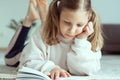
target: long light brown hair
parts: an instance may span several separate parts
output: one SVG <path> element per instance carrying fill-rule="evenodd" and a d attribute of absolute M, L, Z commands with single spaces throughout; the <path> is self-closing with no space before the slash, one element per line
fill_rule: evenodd
<path fill-rule="evenodd" d="M 88 12 L 89 15 L 91 15 L 90 20 L 91 21 L 93 22 L 94 33 L 91 34 L 88 38 L 89 42 L 90 41 L 92 45 L 92 51 L 97 51 L 95 50 L 99 47 L 100 48 L 102 48 L 103 44 L 103 40 L 101 26 L 99 18 L 96 12 L 95 11 L 94 9 L 93 11 L 91 4 L 91 0 L 53 0 L 50 5 L 49 8 L 48 15 L 47 15 L 45 23 L 42 34 L 43 41 L 45 41 L 45 43 L 49 45 L 53 45 L 59 43 L 59 41 L 57 37 L 59 33 L 60 29 L 59 31 L 59 25 L 60 15 L 63 9 L 66 9 L 64 8 L 71 10 L 76 10 L 80 9 L 85 11 Z"/>

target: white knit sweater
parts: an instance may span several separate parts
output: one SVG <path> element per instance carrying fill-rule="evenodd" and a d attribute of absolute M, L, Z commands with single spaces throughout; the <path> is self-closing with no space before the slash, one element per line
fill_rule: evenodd
<path fill-rule="evenodd" d="M 56 45 L 48 46 L 50 45 L 45 45 L 42 39 L 41 38 L 40 32 L 39 30 L 35 32 L 35 33 L 31 38 L 29 43 L 28 44 L 24 49 L 21 55 L 20 61 L 20 65 L 19 67 L 25 66 L 38 70 L 42 72 L 47 72 L 54 68 L 57 65 L 64 69 L 68 71 L 72 74 L 79 75 L 90 75 L 94 73 L 99 70 L 101 65 L 100 66 L 101 52 L 100 50 L 97 50 L 97 52 L 93 52 L 91 49 L 91 43 L 85 39 L 76 39 L 76 38 L 72 41 L 67 40 L 60 36 L 59 37 L 60 43 L 59 43 Z"/>

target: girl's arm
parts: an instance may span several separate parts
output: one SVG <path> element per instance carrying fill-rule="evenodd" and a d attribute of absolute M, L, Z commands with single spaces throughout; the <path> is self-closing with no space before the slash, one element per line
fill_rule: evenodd
<path fill-rule="evenodd" d="M 67 65 L 69 69 L 70 73 L 77 75 L 91 75 L 99 70 L 101 66 L 100 63 L 101 56 L 101 52 L 102 51 L 98 50 L 95 52 L 94 53 L 91 49 L 91 43 L 86 39 L 79 39 L 75 38 L 74 43 L 71 47 L 71 51 L 67 54 Z"/>
<path fill-rule="evenodd" d="M 20 66 L 19 67 L 25 66 L 28 67 L 38 70 L 42 72 L 47 72 L 51 71 L 52 68 L 56 66 L 52 61 L 48 60 L 49 56 L 46 51 L 47 51 L 47 47 L 46 46 L 43 42 L 40 36 L 40 32 L 37 31 L 30 40 L 30 41 L 25 48 L 24 48 L 20 58 Z"/>

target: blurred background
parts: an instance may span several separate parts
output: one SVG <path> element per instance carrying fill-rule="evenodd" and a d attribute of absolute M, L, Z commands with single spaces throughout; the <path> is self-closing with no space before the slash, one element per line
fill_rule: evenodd
<path fill-rule="evenodd" d="M 92 5 L 98 13 L 101 19 L 104 34 L 104 38 L 105 42 L 104 46 L 102 50 L 102 53 L 105 54 L 102 58 L 101 60 L 102 68 L 101 66 L 101 70 L 97 75 L 99 76 L 93 76 L 92 79 L 97 80 L 120 80 L 120 0 L 90 0 L 92 1 Z M 15 80 L 16 76 L 16 69 L 14 68 L 9 67 L 5 65 L 4 59 L 3 55 L 4 56 L 6 52 L 5 52 L 10 42 L 10 41 L 14 34 L 17 28 L 21 21 L 25 16 L 26 15 L 29 2 L 29 0 L 0 0 L 0 80 L 3 80 L 3 76 L 5 80 Z M 33 25 L 33 26 L 38 26 L 40 25 L 40 21 L 38 19 Z M 51 1 L 51 0 L 47 0 L 49 4 Z M 34 29 L 36 27 L 33 27 L 33 28 Z M 85 79 L 87 79 L 86 76 Z M 8 79 L 11 78 L 13 78 L 12 79 Z M 113 55 L 116 54 L 118 55 Z M 2 76 L 2 79 L 1 78 Z"/>
<path fill-rule="evenodd" d="M 119 7 L 120 0 L 92 0 L 92 4 L 93 6 L 100 16 L 103 27 L 103 30 L 107 38 L 105 38 L 105 45 L 103 49 L 104 52 L 110 52 L 114 51 L 116 52 L 120 52 L 120 37 L 119 39 L 120 35 L 120 5 Z M 15 30 L 11 28 L 10 27 L 11 20 L 12 21 L 14 20 L 19 23 L 25 16 L 27 11 L 29 0 L 0 0 L 0 49 L 2 50 L 6 49 L 9 43 L 15 32 Z M 39 20 L 35 22 L 37 24 L 34 26 L 38 26 L 40 23 L 40 22 Z M 51 0 L 47 0 L 49 4 L 51 1 Z"/>

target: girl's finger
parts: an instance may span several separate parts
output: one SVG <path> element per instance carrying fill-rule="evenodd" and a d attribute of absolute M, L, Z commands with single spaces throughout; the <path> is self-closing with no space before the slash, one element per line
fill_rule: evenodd
<path fill-rule="evenodd" d="M 55 73 L 53 72 L 50 73 L 50 78 L 53 80 L 54 78 Z"/>
<path fill-rule="evenodd" d="M 57 71 L 54 76 L 55 76 L 55 80 L 57 80 L 59 78 L 60 74 L 61 73 Z"/>
<path fill-rule="evenodd" d="M 60 76 L 63 77 L 67 77 L 67 76 L 66 72 L 61 72 Z"/>
<path fill-rule="evenodd" d="M 67 77 L 70 77 L 71 76 L 70 73 L 66 72 Z"/>
<path fill-rule="evenodd" d="M 91 22 L 89 22 L 88 25 L 89 31 L 91 35 L 94 31 L 93 27 L 93 23 Z"/>

